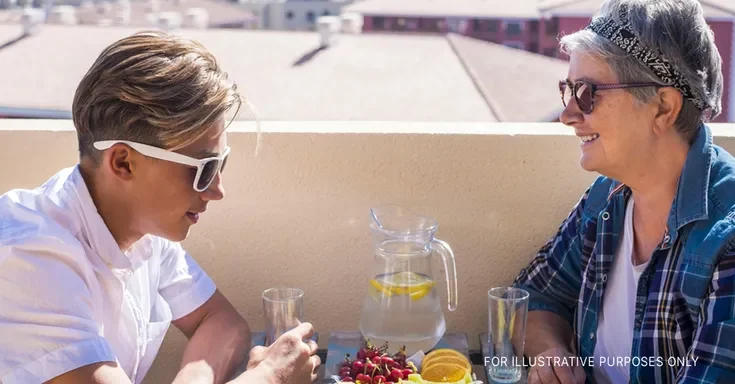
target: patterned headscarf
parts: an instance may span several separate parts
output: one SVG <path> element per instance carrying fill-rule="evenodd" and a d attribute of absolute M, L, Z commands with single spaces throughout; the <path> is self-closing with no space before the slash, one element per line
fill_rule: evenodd
<path fill-rule="evenodd" d="M 617 23 L 611 18 L 600 17 L 591 22 L 585 29 L 590 30 L 606 38 L 650 68 L 655 75 L 663 82 L 676 88 L 682 93 L 684 97 L 692 102 L 698 110 L 703 111 L 711 107 L 707 103 L 696 96 L 692 91 L 687 79 L 684 78 L 673 64 L 661 54 L 655 52 L 644 45 L 642 41 L 633 33 L 628 16 L 628 6 L 623 4 L 620 8 L 619 18 L 623 25 Z"/>

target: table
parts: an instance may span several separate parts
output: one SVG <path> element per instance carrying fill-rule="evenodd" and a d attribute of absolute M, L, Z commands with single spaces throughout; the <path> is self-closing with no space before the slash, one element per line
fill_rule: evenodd
<path fill-rule="evenodd" d="M 326 359 L 323 363 L 324 367 L 324 373 L 322 382 L 326 384 L 333 384 L 338 381 L 332 376 L 338 375 L 339 365 L 344 359 L 348 352 L 353 359 L 356 355 L 358 350 L 364 343 L 364 339 L 359 331 L 335 331 L 330 333 L 328 345 Z M 446 333 L 434 349 L 448 348 L 456 350 L 464 354 L 473 364 L 473 371 L 476 375 L 477 379 L 487 383 L 486 374 L 484 367 L 479 358 L 479 352 L 469 351 L 467 335 L 464 333 Z"/>
<path fill-rule="evenodd" d="M 488 333 L 482 333 L 478 336 L 479 340 L 479 344 L 481 345 L 483 360 L 489 356 L 489 345 L 487 341 Z M 522 371 L 522 376 L 520 380 L 515 384 L 527 384 L 528 380 L 527 374 L 528 372 L 525 368 Z M 487 373 L 486 368 L 487 364 L 483 365 L 483 370 L 485 374 L 487 378 Z M 494 384 L 488 380 L 487 383 Z"/>

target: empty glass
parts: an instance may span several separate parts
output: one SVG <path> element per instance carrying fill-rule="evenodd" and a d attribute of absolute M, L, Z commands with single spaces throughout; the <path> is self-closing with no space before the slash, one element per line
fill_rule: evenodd
<path fill-rule="evenodd" d="M 265 320 L 265 346 L 270 345 L 279 337 L 290 330 L 297 327 L 303 320 L 303 298 L 304 294 L 303 290 L 295 288 L 272 288 L 264 291 L 262 296 Z"/>
<path fill-rule="evenodd" d="M 489 383 L 516 383 L 520 381 L 522 376 L 524 346 L 525 342 L 525 331 L 528 308 L 528 292 L 519 288 L 505 287 L 499 287 L 488 290 L 488 355 L 485 362 Z"/>

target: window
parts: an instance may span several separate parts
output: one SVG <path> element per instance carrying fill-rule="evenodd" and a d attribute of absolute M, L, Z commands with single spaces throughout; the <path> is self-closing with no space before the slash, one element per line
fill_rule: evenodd
<path fill-rule="evenodd" d="M 398 18 L 395 23 L 394 25 L 394 29 L 397 30 L 401 30 L 401 31 L 406 29 L 406 22 L 404 18 Z"/>
<path fill-rule="evenodd" d="M 377 16 L 372 18 L 373 24 L 373 29 L 376 30 L 384 30 L 385 28 L 385 18 L 383 17 Z"/>
<path fill-rule="evenodd" d="M 539 48 L 538 43 L 530 43 L 528 49 L 528 51 L 536 53 L 538 53 Z"/>
<path fill-rule="evenodd" d="M 546 20 L 545 23 L 546 35 L 551 36 L 556 36 L 559 32 L 559 19 L 556 17 L 554 17 L 549 20 Z"/>
<path fill-rule="evenodd" d="M 324 10 L 322 14 L 324 16 L 328 16 L 330 15 L 330 11 L 328 10 Z"/>
<path fill-rule="evenodd" d="M 533 20 L 529 22 L 529 27 L 532 34 L 537 34 L 539 29 L 539 21 L 537 20 Z"/>
<path fill-rule="evenodd" d="M 498 20 L 472 20 L 473 32 L 489 32 L 493 33 L 498 31 Z"/>
<path fill-rule="evenodd" d="M 441 32 L 442 22 L 440 19 L 422 19 L 420 22 L 420 26 L 421 30 L 428 32 Z"/>
<path fill-rule="evenodd" d="M 489 20 L 486 22 L 487 26 L 487 32 L 497 32 L 498 30 L 498 26 L 499 22 L 496 20 Z"/>
<path fill-rule="evenodd" d="M 295 14 L 291 11 L 288 11 L 286 14 L 286 18 L 290 20 L 293 19 L 294 15 Z"/>
<path fill-rule="evenodd" d="M 521 23 L 519 22 L 506 22 L 505 25 L 505 30 L 507 35 L 511 36 L 520 35 L 522 30 Z"/>
<path fill-rule="evenodd" d="M 314 23 L 315 21 L 315 15 L 313 11 L 309 11 L 306 16 L 308 22 L 310 23 Z"/>

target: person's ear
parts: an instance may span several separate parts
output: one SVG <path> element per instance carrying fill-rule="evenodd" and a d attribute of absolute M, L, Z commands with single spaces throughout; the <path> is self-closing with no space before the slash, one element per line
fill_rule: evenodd
<path fill-rule="evenodd" d="M 661 87 L 658 90 L 653 102 L 655 109 L 655 120 L 654 128 L 657 134 L 662 134 L 672 129 L 676 129 L 674 125 L 678 117 L 683 105 L 683 96 L 676 88 L 670 87 Z"/>
<path fill-rule="evenodd" d="M 116 144 L 106 151 L 103 157 L 103 165 L 111 171 L 111 174 L 122 181 L 128 181 L 132 180 L 136 169 L 136 162 L 135 155 L 131 149 L 128 146 L 120 144 Z"/>

